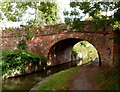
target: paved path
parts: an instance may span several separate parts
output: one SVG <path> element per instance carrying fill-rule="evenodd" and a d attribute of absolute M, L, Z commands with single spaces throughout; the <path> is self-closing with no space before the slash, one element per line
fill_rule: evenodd
<path fill-rule="evenodd" d="M 98 85 L 95 78 L 96 76 L 96 72 L 98 71 L 96 71 L 98 67 L 98 63 L 94 62 L 90 64 L 82 67 L 81 69 L 77 71 L 73 77 L 72 77 L 70 81 L 70 85 L 69 90 L 99 90 Z"/>

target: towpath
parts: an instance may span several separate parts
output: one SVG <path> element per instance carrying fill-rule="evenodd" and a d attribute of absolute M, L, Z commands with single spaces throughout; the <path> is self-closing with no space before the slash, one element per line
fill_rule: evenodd
<path fill-rule="evenodd" d="M 70 85 L 69 90 L 100 90 L 99 87 L 98 83 L 96 81 L 96 75 L 98 67 L 99 67 L 97 62 L 94 62 L 88 65 L 86 65 L 79 69 L 72 77 L 70 81 Z"/>

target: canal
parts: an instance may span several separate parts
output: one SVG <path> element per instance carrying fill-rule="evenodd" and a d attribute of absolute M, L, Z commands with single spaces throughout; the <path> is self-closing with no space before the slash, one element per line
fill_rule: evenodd
<path fill-rule="evenodd" d="M 25 75 L 12 78 L 10 78 L 2 80 L 2 92 L 6 91 L 7 90 L 29 90 L 35 85 L 46 77 L 52 74 L 59 72 L 59 71 L 67 69 L 76 66 L 71 62 L 69 63 L 61 64 L 56 66 L 50 67 L 49 66 L 46 70 L 42 71 L 38 71 L 30 74 Z"/>

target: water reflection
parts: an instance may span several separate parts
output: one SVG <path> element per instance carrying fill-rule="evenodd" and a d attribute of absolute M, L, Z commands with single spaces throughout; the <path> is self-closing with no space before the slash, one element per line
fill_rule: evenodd
<path fill-rule="evenodd" d="M 11 78 L 3 80 L 2 85 L 2 89 L 5 90 L 24 90 L 22 89 L 27 90 L 30 88 L 34 86 L 32 85 L 34 85 L 39 81 L 41 81 L 44 77 L 48 76 L 44 74 L 46 73 L 42 72 L 44 73 L 38 72 L 30 74 L 29 75 L 21 76 L 13 78 Z"/>
<path fill-rule="evenodd" d="M 72 63 L 65 63 L 67 64 L 63 64 L 51 67 L 48 67 L 46 71 L 41 71 L 26 75 L 13 78 L 6 79 L 2 81 L 2 88 L 3 92 L 5 90 L 29 90 L 36 84 L 43 79 L 49 75 L 53 74 L 62 70 L 68 69 L 68 68 L 72 67 L 71 64 Z"/>

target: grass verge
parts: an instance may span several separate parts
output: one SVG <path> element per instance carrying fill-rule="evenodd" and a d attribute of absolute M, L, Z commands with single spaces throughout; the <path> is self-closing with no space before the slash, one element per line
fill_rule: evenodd
<path fill-rule="evenodd" d="M 71 77 L 71 75 L 72 75 L 79 69 L 80 69 L 81 66 L 77 66 L 72 68 L 71 68 L 67 70 L 62 71 L 56 74 L 41 85 L 37 87 L 37 90 L 67 90 L 69 86 L 69 81 Z"/>
<path fill-rule="evenodd" d="M 102 89 L 100 90 L 114 90 L 119 91 L 120 90 L 120 86 L 118 84 L 118 80 L 120 80 L 119 74 L 118 74 L 114 68 L 99 68 L 98 71 L 96 78 L 98 82 L 100 85 L 98 86 Z"/>

